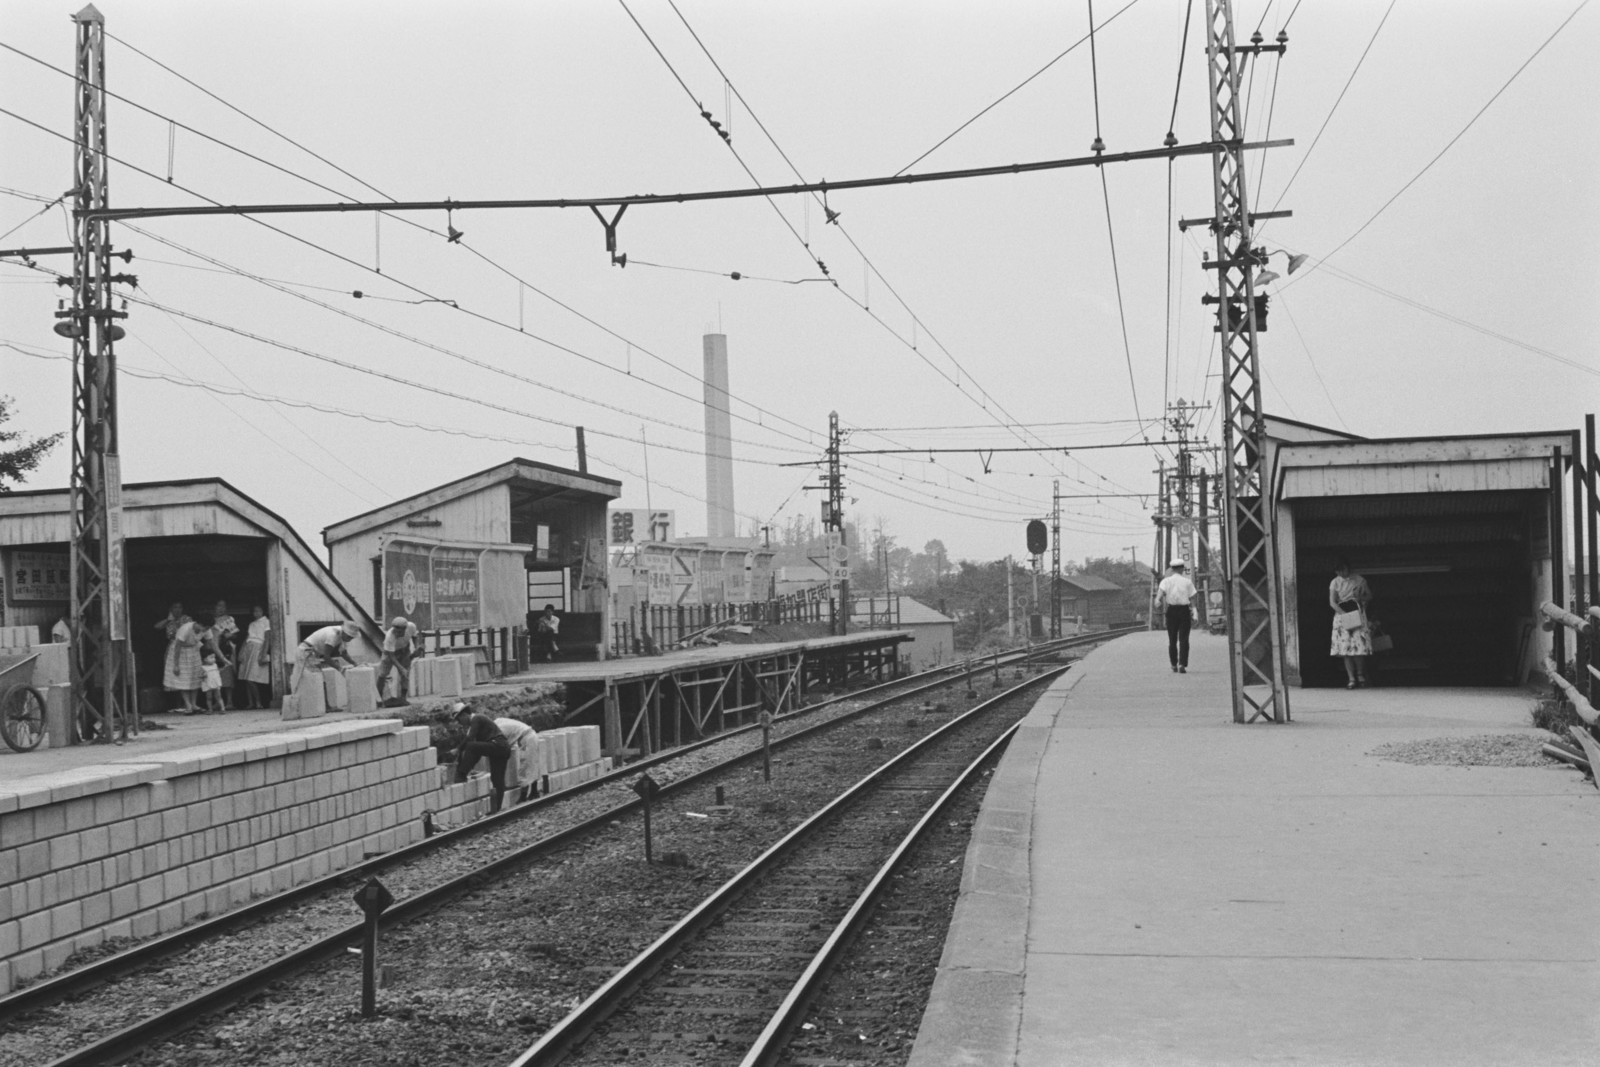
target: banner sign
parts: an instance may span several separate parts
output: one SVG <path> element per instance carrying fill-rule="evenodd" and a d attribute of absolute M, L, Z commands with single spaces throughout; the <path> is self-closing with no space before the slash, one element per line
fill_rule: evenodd
<path fill-rule="evenodd" d="M 70 555 L 14 549 L 10 554 L 11 602 L 69 601 L 70 597 Z"/>
<path fill-rule="evenodd" d="M 106 579 L 106 590 L 108 609 L 109 635 L 112 640 L 121 640 L 127 637 L 124 544 L 124 517 L 122 507 L 122 486 L 120 472 L 120 456 L 107 454 L 104 458 L 104 485 L 107 507 L 107 542 L 108 564 Z"/>
<path fill-rule="evenodd" d="M 441 630 L 474 628 L 480 625 L 479 598 L 479 566 L 476 554 L 468 558 L 437 555 L 432 559 L 432 628 Z"/>
<path fill-rule="evenodd" d="M 380 621 L 385 624 L 396 616 L 403 616 L 422 629 L 433 630 L 432 589 L 429 554 L 426 549 L 411 547 L 402 548 L 392 543 L 385 546 L 383 554 L 384 618 Z"/>

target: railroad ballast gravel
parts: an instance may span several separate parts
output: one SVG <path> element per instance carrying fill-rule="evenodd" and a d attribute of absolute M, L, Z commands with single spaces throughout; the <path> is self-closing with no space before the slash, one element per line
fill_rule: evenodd
<path fill-rule="evenodd" d="M 1487 734 L 1462 737 L 1450 736 L 1385 744 L 1368 753 L 1385 760 L 1415 765 L 1438 765 L 1468 767 L 1567 767 L 1565 763 L 1543 754 L 1539 749 L 1549 740 L 1544 734 Z"/>

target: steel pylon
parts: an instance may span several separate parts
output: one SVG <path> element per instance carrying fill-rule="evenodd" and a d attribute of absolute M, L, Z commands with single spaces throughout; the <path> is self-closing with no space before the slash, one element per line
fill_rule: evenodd
<path fill-rule="evenodd" d="M 1212 100 L 1211 121 L 1215 211 L 1211 224 L 1216 240 L 1218 286 L 1217 309 L 1223 362 L 1225 529 L 1224 563 L 1227 569 L 1229 650 L 1234 722 L 1246 723 L 1261 718 L 1283 723 L 1291 717 L 1283 674 L 1283 634 L 1259 371 L 1254 275 L 1263 258 L 1252 248 L 1252 225 L 1246 181 L 1239 56 L 1284 50 L 1284 43 L 1236 45 L 1230 0 L 1207 0 L 1207 67 Z"/>

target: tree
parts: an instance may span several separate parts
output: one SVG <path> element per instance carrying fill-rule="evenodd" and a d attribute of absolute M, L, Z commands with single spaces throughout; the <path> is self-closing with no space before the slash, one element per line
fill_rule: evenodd
<path fill-rule="evenodd" d="M 60 432 L 30 441 L 26 441 L 21 431 L 0 429 L 0 493 L 7 493 L 26 480 L 26 476 L 35 470 L 44 457 L 62 440 L 66 433 Z M 13 413 L 14 398 L 0 396 L 0 427 L 9 420 Z"/>

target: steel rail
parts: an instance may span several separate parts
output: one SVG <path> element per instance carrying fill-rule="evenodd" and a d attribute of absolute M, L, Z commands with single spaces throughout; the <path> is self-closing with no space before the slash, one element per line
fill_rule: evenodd
<path fill-rule="evenodd" d="M 413 844 L 240 907 L 0 997 L 0 1024 L 21 1014 L 61 1002 L 230 931 L 265 920 L 299 902 L 406 863 L 436 850 L 501 828 L 513 822 L 713 744 L 759 730 L 759 723 L 750 723 L 665 750 L 559 792 L 547 795 L 423 839 Z M 774 722 L 790 722 L 834 705 L 925 679 L 929 680 L 892 698 L 904 699 L 949 683 L 942 676 L 967 670 L 967 664 L 950 664 L 842 694 L 774 717 Z M 1025 661 L 1030 657 L 1122 634 L 1121 630 L 1064 639 L 1002 654 L 1006 666 Z"/>
<path fill-rule="evenodd" d="M 841 957 L 865 924 L 895 875 L 949 803 L 1015 735 L 1020 722 L 1010 727 L 965 768 L 952 784 L 935 800 L 879 869 L 814 956 L 741 1062 L 739 1067 L 769 1067 L 777 1061 L 814 997 Z"/>
<path fill-rule="evenodd" d="M 353 923 L 285 955 L 50 1061 L 47 1067 L 84 1067 L 111 1062 L 193 1027 L 206 1016 L 218 1012 L 323 959 L 333 956 L 362 937 L 363 924 Z M 455 895 L 476 887 L 484 879 L 530 862 L 643 806 L 643 799 L 635 798 L 538 840 L 398 902 L 381 916 L 380 927 L 389 929 L 441 905 Z M 774 747 L 786 746 L 882 708 L 886 705 L 949 683 L 950 679 L 931 682 L 804 728 L 774 740 Z M 742 763 L 759 759 L 762 750 L 754 749 L 719 762 L 662 787 L 658 797 L 683 791 Z M 347 879 L 371 866 L 366 864 L 320 881 L 327 884 Z M 1107 639 L 1107 632 L 1068 639 L 1081 643 Z M 820 704 L 789 714 L 789 718 L 825 706 Z M 507 811 L 469 825 L 474 826 L 508 815 Z M 641 764 L 629 764 L 619 775 L 636 772 Z M 149 958 L 129 963 L 128 969 L 149 964 Z M 1011 690 L 977 706 L 982 707 L 1016 690 Z M 573 792 L 568 790 L 551 796 L 560 800 Z M 1067 669 L 1065 665 L 1044 674 L 1053 675 Z M 1040 675 L 1015 689 L 1038 682 Z M 853 699 L 859 692 L 833 699 Z M 439 841 L 440 835 L 418 844 Z M 951 722 L 964 721 L 964 714 Z"/>
<path fill-rule="evenodd" d="M 801 823 L 706 898 L 641 953 L 624 966 L 509 1065 L 513 1067 L 543 1067 L 560 1061 L 638 988 L 677 955 L 683 946 L 724 913 L 749 887 L 842 810 L 852 804 L 894 770 L 916 758 L 943 736 L 1031 687 L 1050 681 L 1069 668 L 1064 665 L 1044 672 L 974 706 L 888 760 Z"/>

